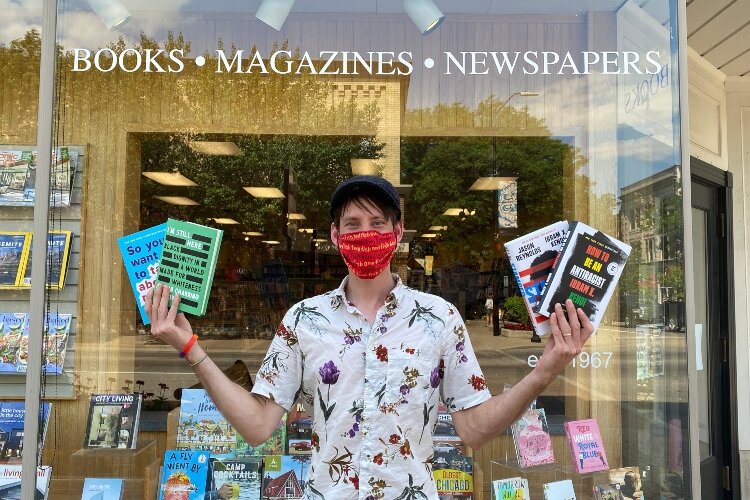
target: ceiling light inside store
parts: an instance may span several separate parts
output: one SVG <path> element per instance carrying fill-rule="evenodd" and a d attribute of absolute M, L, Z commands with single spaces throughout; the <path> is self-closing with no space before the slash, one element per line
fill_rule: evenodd
<path fill-rule="evenodd" d="M 432 0 L 404 0 L 404 8 L 411 19 L 424 36 L 438 28 L 445 18 L 444 14 L 439 9 Z"/>
<path fill-rule="evenodd" d="M 300 213 L 289 213 L 288 215 L 288 219 L 291 220 L 306 220 L 306 216 L 304 214 Z"/>
<path fill-rule="evenodd" d="M 193 150 L 199 153 L 211 155 L 230 156 L 237 156 L 240 152 L 239 147 L 233 142 L 223 142 L 201 141 L 189 141 L 188 144 Z"/>
<path fill-rule="evenodd" d="M 434 238 L 438 236 L 437 234 L 433 233 L 424 233 L 426 234 L 422 234 L 421 237 L 426 238 Z"/>
<path fill-rule="evenodd" d="M 257 198 L 281 199 L 285 198 L 284 194 L 277 188 L 267 187 L 243 187 L 243 189 L 253 196 Z"/>
<path fill-rule="evenodd" d="M 228 224 L 226 225 L 233 224 L 239 224 L 239 222 L 231 218 L 224 217 L 222 218 L 214 218 L 213 220 L 218 224 Z"/>
<path fill-rule="evenodd" d="M 458 208 L 449 208 L 442 214 L 445 216 L 458 216 L 462 214 L 463 210 L 464 209 Z"/>
<path fill-rule="evenodd" d="M 199 205 L 199 203 L 187 197 L 179 196 L 155 196 L 155 198 L 170 204 L 184 206 L 192 206 Z"/>
<path fill-rule="evenodd" d="M 260 237 L 258 236 L 263 236 L 263 233 L 255 231 L 250 231 L 246 232 L 242 232 L 243 235 L 248 236 L 255 236 Z"/>
<path fill-rule="evenodd" d="M 444 231 L 448 229 L 448 226 L 438 226 L 434 225 L 429 227 L 428 231 Z"/>
<path fill-rule="evenodd" d="M 469 189 L 470 190 L 475 190 L 494 191 L 506 186 L 508 183 L 516 181 L 519 178 L 515 176 L 504 176 L 500 177 L 481 177 L 477 179 Z"/>
<path fill-rule="evenodd" d="M 255 17 L 275 30 L 280 31 L 296 0 L 264 0 L 256 12 Z"/>
<path fill-rule="evenodd" d="M 314 230 L 313 228 L 300 228 L 299 227 L 298 232 L 307 234 L 311 234 L 315 231 Z"/>
<path fill-rule="evenodd" d="M 118 0 L 87 0 L 92 9 L 100 19 L 105 26 L 111 31 L 115 30 L 121 27 L 131 19 L 131 15 L 127 8 Z"/>
<path fill-rule="evenodd" d="M 276 245 L 280 244 L 280 242 L 275 240 L 266 240 L 261 242 L 270 245 Z"/>
<path fill-rule="evenodd" d="M 177 172 L 142 172 L 142 175 L 160 184 L 170 186 L 190 187 L 198 185 L 188 178 Z"/>
<path fill-rule="evenodd" d="M 311 240 L 316 243 L 324 243 L 328 242 L 328 240 L 324 238 L 315 238 Z"/>
<path fill-rule="evenodd" d="M 350 161 L 352 173 L 354 175 L 380 175 L 381 171 L 374 159 L 351 159 Z"/>

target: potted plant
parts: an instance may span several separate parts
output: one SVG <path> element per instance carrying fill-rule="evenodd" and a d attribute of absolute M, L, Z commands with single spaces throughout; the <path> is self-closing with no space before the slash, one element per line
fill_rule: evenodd
<path fill-rule="evenodd" d="M 507 298 L 504 303 L 503 326 L 501 330 L 501 335 L 506 337 L 521 338 L 529 338 L 533 331 L 530 318 L 525 304 L 523 300 L 520 296 L 513 296 Z"/>

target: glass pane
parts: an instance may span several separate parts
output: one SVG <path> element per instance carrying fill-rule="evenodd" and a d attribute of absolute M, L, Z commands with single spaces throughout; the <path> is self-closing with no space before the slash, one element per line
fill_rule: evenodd
<path fill-rule="evenodd" d="M 708 264 L 706 212 L 700 209 L 692 208 L 693 230 L 693 255 L 695 283 L 695 308 L 697 365 L 699 398 L 699 436 L 700 456 L 702 461 L 711 456 L 712 449 L 711 440 L 711 410 L 708 404 L 709 399 L 709 373 L 711 373 L 711 359 L 708 355 L 710 335 L 708 317 L 708 298 L 706 294 L 708 287 L 707 274 Z"/>

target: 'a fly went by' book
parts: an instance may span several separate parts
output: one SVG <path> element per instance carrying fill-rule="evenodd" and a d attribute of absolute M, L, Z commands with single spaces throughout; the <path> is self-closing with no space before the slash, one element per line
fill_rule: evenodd
<path fill-rule="evenodd" d="M 87 425 L 84 436 L 84 448 L 113 448 L 132 449 L 136 448 L 138 425 L 141 410 L 142 398 L 141 393 L 133 394 L 93 394 L 91 397 Z"/>
<path fill-rule="evenodd" d="M 179 311 L 201 316 L 205 314 L 220 248 L 223 231 L 205 226 L 172 219 L 167 220 L 164 241 L 156 282 L 170 287 L 170 296 L 177 292 L 180 296 Z"/>
<path fill-rule="evenodd" d="M 542 293 L 536 312 L 545 316 L 550 316 L 556 303 L 564 304 L 570 298 L 575 306 L 582 309 L 592 322 L 595 330 L 599 325 L 631 250 L 630 246 L 595 229 L 579 221 L 572 221 L 565 242 Z"/>
<path fill-rule="evenodd" d="M 159 488 L 158 500 L 171 500 L 175 499 L 188 500 L 204 500 L 210 489 L 211 477 L 210 454 L 206 451 L 176 450 L 166 450 Z"/>
<path fill-rule="evenodd" d="M 544 286 L 559 253 L 562 248 L 569 225 L 567 221 L 560 221 L 510 241 L 505 244 L 506 251 L 515 277 L 532 322 L 533 327 L 537 334 L 541 336 L 549 334 L 551 329 L 548 317 L 534 312 L 534 308 L 539 303 Z"/>

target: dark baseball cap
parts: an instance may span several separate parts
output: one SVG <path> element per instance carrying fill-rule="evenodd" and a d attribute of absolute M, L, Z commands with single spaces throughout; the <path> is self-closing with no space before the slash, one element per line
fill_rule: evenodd
<path fill-rule="evenodd" d="M 400 198 L 398 193 L 392 184 L 384 178 L 378 176 L 362 175 L 350 177 L 339 184 L 334 191 L 330 203 L 330 213 L 332 220 L 334 217 L 334 211 L 342 206 L 348 200 L 358 195 L 371 196 L 389 203 L 396 211 L 396 216 L 400 221 L 401 215 Z"/>

